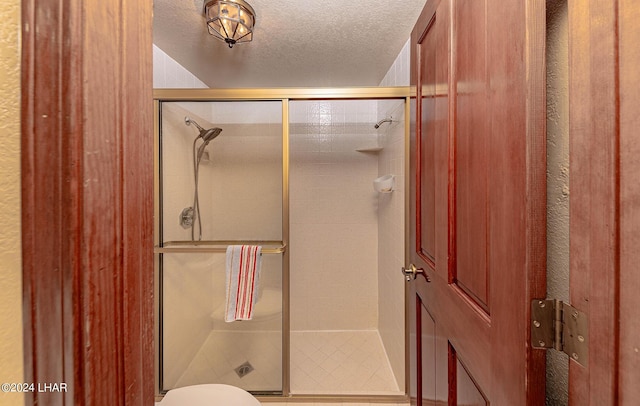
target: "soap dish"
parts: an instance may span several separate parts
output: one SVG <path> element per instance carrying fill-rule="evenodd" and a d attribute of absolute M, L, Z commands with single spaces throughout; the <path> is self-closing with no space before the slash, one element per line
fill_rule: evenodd
<path fill-rule="evenodd" d="M 375 191 L 382 193 L 389 193 L 393 191 L 395 186 L 395 175 L 384 175 L 374 180 L 373 185 Z"/>

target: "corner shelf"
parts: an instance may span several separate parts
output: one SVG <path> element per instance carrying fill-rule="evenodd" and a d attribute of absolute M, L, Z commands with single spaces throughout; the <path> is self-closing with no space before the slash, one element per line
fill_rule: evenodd
<path fill-rule="evenodd" d="M 383 150 L 383 147 L 379 147 L 377 146 L 375 147 L 371 147 L 357 148 L 356 150 L 357 152 L 374 153 L 381 152 L 379 151 Z"/>

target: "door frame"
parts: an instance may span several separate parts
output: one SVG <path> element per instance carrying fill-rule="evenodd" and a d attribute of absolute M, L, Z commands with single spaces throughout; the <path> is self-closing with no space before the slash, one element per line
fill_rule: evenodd
<path fill-rule="evenodd" d="M 124 177 L 116 177 L 115 184 L 98 183 L 91 192 L 83 191 L 79 164 L 84 162 L 82 136 L 92 137 L 91 123 L 83 123 L 93 102 L 103 106 L 105 92 L 123 115 L 138 111 L 146 118 L 135 122 L 130 115 L 120 126 L 151 134 L 151 108 L 138 103 L 127 109 L 128 92 L 112 92 L 112 84 L 102 80 L 105 74 L 119 70 L 113 64 L 91 65 L 90 57 L 99 53 L 91 48 L 99 49 L 104 58 L 117 55 L 110 40 L 98 40 L 96 33 L 111 39 L 115 28 L 125 24 L 118 13 L 104 25 L 103 7 L 118 7 L 115 3 L 92 7 L 77 0 L 51 4 L 30 0 L 22 3 L 23 39 L 22 58 L 23 256 L 25 325 L 25 378 L 35 382 L 41 376 L 77 384 L 72 394 L 66 396 L 68 405 L 83 397 L 79 388 L 91 388 L 94 401 L 102 396 L 100 388 L 113 392 L 122 386 L 96 385 L 90 373 L 98 373 L 90 362 L 107 349 L 94 348 L 83 358 L 79 329 L 84 320 L 78 312 L 83 306 L 82 299 L 107 311 L 113 309 L 93 296 L 93 282 L 107 283 L 95 274 L 88 286 L 81 283 L 81 276 L 90 276 L 92 271 L 80 265 L 83 238 L 94 230 L 87 224 L 94 220 L 103 225 L 98 212 L 89 220 L 85 216 L 90 209 L 82 201 L 124 186 Z M 620 12 L 630 0 L 608 1 L 592 1 L 589 10 L 577 10 L 577 2 L 571 2 L 573 28 L 570 33 L 574 46 L 593 37 L 594 33 L 584 32 L 584 26 L 596 30 L 614 42 L 614 54 L 589 49 L 586 58 L 604 59 L 606 81 L 580 81 L 579 53 L 575 53 L 571 62 L 575 80 L 572 92 L 604 93 L 605 99 L 573 99 L 574 106 L 580 103 L 591 104 L 591 111 L 609 111 L 613 102 L 615 119 L 606 129 L 608 134 L 614 134 L 614 149 L 585 169 L 597 175 L 600 166 L 609 177 L 627 164 L 637 167 L 625 147 L 634 140 L 629 128 L 618 120 L 632 102 L 620 106 L 620 84 L 617 74 L 624 59 L 619 59 L 619 45 L 628 40 L 629 30 L 617 24 L 627 20 Z M 616 216 L 613 235 L 604 244 L 607 265 L 613 270 L 604 274 L 607 284 L 583 285 L 592 295 L 602 301 L 605 313 L 616 315 L 620 312 L 620 299 L 627 307 L 638 303 L 626 286 L 621 286 L 621 277 L 638 283 L 630 264 L 638 264 L 637 253 L 624 250 L 635 235 Z M 126 41 L 132 49 L 126 52 L 128 64 L 137 66 L 123 73 L 137 76 L 127 77 L 127 85 L 142 88 L 142 93 L 151 92 L 151 3 L 132 4 L 121 15 L 136 15 L 134 27 L 128 27 L 136 39 Z M 599 365 L 606 380 L 607 397 L 615 400 L 623 383 L 633 382 L 628 371 L 639 371 L 637 358 L 619 364 L 619 343 L 611 350 L 606 351 L 607 362 Z M 153 376 L 151 341 L 153 330 L 151 304 L 146 303 L 147 298 L 138 304 L 140 320 L 132 316 L 129 320 L 145 333 L 141 357 L 144 365 L 140 377 Z M 614 202 L 600 190 L 593 190 L 615 216 L 628 213 L 637 196 L 637 189 L 623 180 L 616 186 Z M 139 261 L 140 269 L 151 268 L 150 247 L 142 249 L 135 240 L 119 236 L 119 251 L 130 261 Z M 150 164 L 127 173 L 127 179 L 139 182 L 151 197 Z M 142 217 L 128 216 L 128 224 L 136 223 L 150 237 L 152 230 L 148 213 L 142 213 Z M 65 182 L 55 182 L 54 195 L 44 195 L 46 182 L 67 179 L 75 183 L 73 190 L 65 189 Z M 112 326 L 97 325 L 91 336 L 98 340 L 113 332 Z M 93 124 L 111 121 L 112 117 L 94 111 Z M 588 127 L 594 143 L 606 141 L 598 129 Z M 64 270 L 59 276 L 45 271 L 42 264 L 52 264 L 50 269 Z M 639 386 L 628 384 L 621 393 L 637 393 Z M 143 381 L 138 383 L 145 403 L 149 392 Z M 589 116 L 573 122 L 574 129 L 590 122 Z M 599 319 L 590 312 L 590 330 L 595 330 Z M 595 372 L 590 374 L 591 390 L 599 385 Z M 64 229 L 72 244 L 55 237 Z M 136 292 L 121 287 L 118 294 L 122 297 Z M 143 285 L 148 286 L 151 277 L 142 274 Z M 636 365 L 618 373 L 618 365 Z M 86 37 L 82 30 L 90 24 L 92 33 Z M 608 83 L 614 83 L 615 94 L 607 92 Z M 591 351 L 595 350 L 597 337 L 591 336 Z M 603 26 L 591 25 L 587 21 L 604 21 Z M 142 143 L 141 139 L 132 136 L 130 144 Z M 122 270 L 117 265 L 109 268 L 119 275 Z M 130 165 L 136 153 L 127 151 Z M 76 331 L 73 336 L 65 336 L 65 329 Z M 122 345 L 125 332 L 116 334 Z M 581 386 L 572 380 L 572 392 Z M 617 333 L 617 339 L 629 339 L 622 333 Z M 115 208 L 121 214 L 125 201 L 121 200 L 122 206 Z M 56 112 L 45 119 L 44 112 Z M 137 62 L 134 58 L 136 51 L 141 56 Z M 104 249 L 116 246 L 104 243 Z M 63 36 L 49 36 L 52 31 Z M 96 70 L 82 70 L 92 65 Z M 572 280 L 586 274 L 575 274 Z M 113 157 L 100 157 L 108 162 Z M 35 63 L 46 58 L 47 63 Z M 592 299 L 590 309 L 596 308 Z M 574 198 L 579 192 L 572 190 Z M 82 83 L 86 79 L 91 86 Z"/>
<path fill-rule="evenodd" d="M 589 357 L 586 367 L 569 360 L 569 399 L 572 404 L 595 405 L 633 404 L 640 396 L 640 361 L 638 341 L 640 323 L 634 314 L 640 304 L 637 291 L 640 287 L 640 276 L 637 271 L 640 255 L 637 248 L 640 224 L 640 190 L 637 179 L 640 168 L 637 130 L 638 126 L 637 106 L 640 101 L 636 68 L 640 60 L 635 43 L 639 33 L 637 4 L 628 0 L 587 0 L 568 2 L 569 22 L 569 126 L 570 160 L 570 304 L 588 315 Z"/>
<path fill-rule="evenodd" d="M 25 394 L 26 404 L 70 405 L 153 405 L 153 278 L 152 236 L 153 228 L 152 35 L 152 1 L 126 2 L 107 0 L 99 4 L 74 0 L 44 2 L 22 1 L 21 105 L 23 310 L 24 314 L 24 382 L 65 384 L 60 392 L 29 392 Z"/>

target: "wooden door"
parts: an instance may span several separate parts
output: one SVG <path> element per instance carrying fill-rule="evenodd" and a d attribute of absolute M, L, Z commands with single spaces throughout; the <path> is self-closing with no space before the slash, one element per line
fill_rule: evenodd
<path fill-rule="evenodd" d="M 416 86 L 416 101 L 412 104 L 410 230 L 409 258 L 416 267 L 424 270 L 411 284 L 408 307 L 411 313 L 412 366 L 411 385 L 412 404 L 487 405 L 538 405 L 544 403 L 544 353 L 529 346 L 529 311 L 531 298 L 545 297 L 545 206 L 546 202 L 544 108 L 544 1 L 507 2 L 494 0 L 429 0 L 412 33 L 412 85 Z"/>

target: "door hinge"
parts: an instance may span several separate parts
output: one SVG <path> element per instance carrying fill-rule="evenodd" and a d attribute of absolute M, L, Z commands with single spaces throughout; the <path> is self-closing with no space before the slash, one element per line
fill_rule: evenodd
<path fill-rule="evenodd" d="M 588 364 L 588 320 L 586 314 L 559 300 L 553 299 L 534 299 L 531 303 L 531 338 L 533 347 L 547 349 L 552 348 L 565 353 L 573 360 L 584 366 Z"/>

